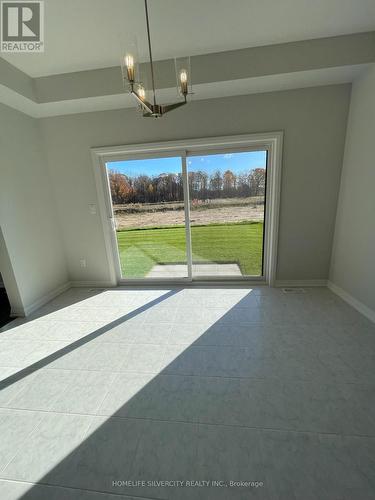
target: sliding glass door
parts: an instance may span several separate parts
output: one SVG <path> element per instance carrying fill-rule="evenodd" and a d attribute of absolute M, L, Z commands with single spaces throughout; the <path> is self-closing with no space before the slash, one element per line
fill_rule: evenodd
<path fill-rule="evenodd" d="M 127 280 L 134 279 L 160 280 L 223 279 L 242 279 L 248 277 L 261 277 L 263 273 L 265 220 L 267 181 L 267 150 L 246 151 L 186 152 L 180 155 L 136 158 L 107 162 L 106 166 L 116 229 L 116 238 L 122 278 Z"/>
<path fill-rule="evenodd" d="M 130 279 L 139 278 L 181 278 L 188 277 L 188 271 L 186 247 L 184 180 L 182 172 L 182 157 L 159 157 L 119 161 L 107 163 L 107 169 L 116 228 L 116 234 L 122 277 Z"/>
<path fill-rule="evenodd" d="M 231 152 L 190 156 L 187 161 L 190 199 L 190 217 L 193 267 L 193 277 L 228 277 L 261 276 L 263 264 L 263 245 L 267 155 L 267 151 L 249 151 L 245 152 Z"/>

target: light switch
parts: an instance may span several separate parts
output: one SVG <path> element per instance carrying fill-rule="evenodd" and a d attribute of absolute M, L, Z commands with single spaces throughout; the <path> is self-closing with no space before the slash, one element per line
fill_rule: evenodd
<path fill-rule="evenodd" d="M 96 215 L 97 211 L 96 209 L 96 205 L 94 204 L 89 204 L 89 213 L 92 215 Z"/>

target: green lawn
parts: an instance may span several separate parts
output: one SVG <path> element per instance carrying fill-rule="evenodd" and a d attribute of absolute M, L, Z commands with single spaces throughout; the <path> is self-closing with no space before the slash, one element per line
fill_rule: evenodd
<path fill-rule="evenodd" d="M 213 224 L 202 226 L 191 226 L 192 240 L 193 262 L 238 263 L 243 275 L 260 275 L 262 264 L 263 223 L 256 223 L 241 223 Z M 117 236 L 123 276 L 127 278 L 145 277 L 155 264 L 186 263 L 185 242 L 185 228 L 180 226 L 173 226 L 166 228 L 138 229 L 118 231 Z"/>

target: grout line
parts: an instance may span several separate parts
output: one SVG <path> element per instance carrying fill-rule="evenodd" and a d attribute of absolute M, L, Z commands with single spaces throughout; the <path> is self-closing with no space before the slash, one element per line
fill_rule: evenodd
<path fill-rule="evenodd" d="M 88 421 L 87 426 L 82 436 L 81 442 L 80 442 L 78 446 L 81 446 L 83 442 L 84 443 L 88 436 L 89 431 L 91 427 L 94 422 L 94 415 L 85 415 L 75 414 L 75 416 L 86 416 L 88 417 Z M 70 413 L 63 413 L 66 415 L 70 415 Z M 75 451 L 77 448 L 76 446 Z"/>
<path fill-rule="evenodd" d="M 335 386 L 350 385 L 364 387 L 375 387 L 375 382 L 351 381 L 337 381 L 333 379 L 327 382 L 327 380 L 322 381 L 318 379 L 308 378 L 310 379 L 292 377 L 288 378 L 288 377 L 282 379 L 278 376 L 266 376 L 262 377 L 258 376 L 212 375 L 186 373 L 168 372 L 164 372 L 165 368 L 163 368 L 161 372 L 132 370 L 110 370 L 106 369 L 61 367 L 60 366 L 54 367 L 48 367 L 39 368 L 38 372 L 52 371 L 87 372 L 93 372 L 107 374 L 113 374 L 117 375 L 122 374 L 126 375 L 127 374 L 132 375 L 136 374 L 141 375 L 149 375 L 175 377 L 190 377 L 214 379 L 246 380 L 267 381 L 271 381 L 278 380 L 289 384 L 292 382 L 310 384 L 314 383 L 328 387 Z M 19 368 L 21 367 L 9 366 L 1 366 L 0 368 Z"/>
<path fill-rule="evenodd" d="M 360 322 L 344 322 L 337 324 L 331 321 L 323 322 L 316 321 L 306 322 L 299 322 L 289 321 L 280 325 L 280 322 L 274 321 L 253 321 L 249 320 L 243 321 L 236 321 L 236 326 L 243 328 L 249 328 L 251 334 L 251 328 L 257 327 L 266 328 L 306 328 L 310 327 L 331 328 L 368 327 Z M 36 337 L 32 337 L 28 332 L 19 337 L 15 337 L 21 334 L 11 333 L 13 329 L 0 331 L 0 337 L 4 340 L 10 340 L 51 341 L 65 341 L 67 342 L 73 339 L 70 337 L 47 338 L 43 335 Z M 55 326 L 65 325 L 69 326 L 70 322 L 74 326 L 77 324 L 84 325 L 88 324 L 96 328 L 101 328 L 106 326 L 112 322 L 111 319 L 104 323 L 97 321 L 74 321 L 68 322 L 64 319 L 59 320 L 52 320 L 38 321 L 45 323 L 51 323 L 51 328 Z M 217 322 L 221 322 L 219 329 L 230 328 L 233 322 L 228 320 L 228 322 L 222 321 L 223 316 L 206 324 L 201 322 L 184 322 L 184 326 L 197 326 L 208 329 L 216 325 Z M 171 322 L 158 320 L 150 322 L 136 320 L 137 326 L 141 328 L 144 326 L 150 326 L 154 327 L 156 323 L 161 326 L 168 326 L 172 329 L 177 327 L 181 327 L 181 321 Z M 21 327 L 32 323 L 36 320 L 31 320 L 17 327 Z M 129 320 L 125 320 L 123 324 L 134 319 L 132 318 Z M 85 332 L 80 338 L 84 337 L 87 333 Z M 34 327 L 37 328 L 36 322 Z M 120 318 L 115 318 L 114 321 Z"/>
<path fill-rule="evenodd" d="M 22 442 L 19 448 L 11 457 L 4 467 L 0 470 L 0 474 L 6 470 L 9 465 L 13 460 L 20 452 L 20 449 L 25 449 L 24 445 L 34 433 L 44 420 L 45 416 L 43 415 L 38 423 L 35 424 L 35 425 L 25 437 L 22 441 Z M 41 412 L 32 410 L 31 410 L 34 413 L 46 413 L 42 411 Z M 20 411 L 26 411 L 24 410 L 17 410 Z"/>
<path fill-rule="evenodd" d="M 101 407 L 107 396 L 110 392 L 114 383 L 115 380 L 117 376 L 116 372 L 112 374 L 112 379 L 108 385 L 108 387 L 106 391 L 104 391 L 104 395 L 97 407 L 95 414 L 96 417 L 98 414 L 98 412 Z"/>
<path fill-rule="evenodd" d="M 20 484 L 26 484 L 32 486 L 40 486 L 53 489 L 61 489 L 75 491 L 79 491 L 98 494 L 102 495 L 106 495 L 106 498 L 102 500 L 107 500 L 108 495 L 118 496 L 121 498 L 132 500 L 133 498 L 141 500 L 163 500 L 158 497 L 145 497 L 132 494 L 130 496 L 126 493 L 120 493 L 113 491 L 102 491 L 76 487 L 46 483 L 41 481 L 35 482 L 37 483 L 24 480 L 13 479 L 5 478 L 0 478 L 4 482 L 8 482 Z M 30 488 L 25 494 L 27 495 L 31 490 Z"/>
<path fill-rule="evenodd" d="M 37 376 L 36 373 L 32 373 L 29 377 L 30 377 L 24 385 L 22 384 L 21 383 L 19 389 L 15 391 L 15 394 L 11 395 L 7 401 L 6 405 L 7 404 L 10 404 L 13 400 L 17 398 L 18 396 L 25 387 L 25 386 L 28 387 L 33 381 L 33 379 Z M 0 407 L 3 408 L 1 405 L 0 403 Z"/>
<path fill-rule="evenodd" d="M 278 427 L 268 427 L 254 426 L 239 424 L 232 424 L 224 423 L 208 422 L 197 420 L 191 420 L 193 421 L 179 419 L 171 420 L 148 417 L 137 417 L 117 415 L 116 414 L 110 415 L 96 413 L 98 414 L 92 414 L 69 412 L 62 412 L 50 410 L 39 410 L 23 408 L 1 408 L 10 411 L 37 413 L 70 416 L 77 416 L 86 417 L 90 419 L 97 417 L 107 419 L 106 421 L 111 419 L 118 420 L 157 422 L 174 424 L 178 423 L 181 424 L 220 427 L 245 429 L 254 430 L 265 431 L 286 432 L 302 434 L 324 435 L 340 437 L 350 437 L 371 439 L 375 439 L 375 434 L 353 434 L 339 433 L 324 431 L 318 431 L 294 429 Z M 40 422 L 34 427 L 28 436 L 36 431 L 44 419 L 42 418 Z M 93 420 L 88 425 L 87 433 Z M 5 471 L 4 467 L 1 472 Z"/>
<path fill-rule="evenodd" d="M 55 412 L 51 410 L 30 410 L 22 409 L 24 410 L 16 409 L 14 410 L 21 411 L 29 411 L 35 413 L 42 413 L 43 415 L 40 420 L 25 438 L 22 443 L 22 445 L 30 439 L 31 439 L 38 429 L 46 419 L 48 415 L 52 414 L 70 416 L 68 415 L 79 416 L 87 416 L 90 420 L 87 425 L 86 431 L 82 434 L 82 440 L 80 444 L 82 444 L 89 427 L 93 419 L 92 415 L 75 414 L 63 413 Z M 12 457 L 3 468 L 0 472 L 0 479 L 1 477 L 1 473 L 6 471 L 7 468 L 14 459 L 19 455 L 23 453 L 24 446 L 20 446 L 19 448 Z"/>

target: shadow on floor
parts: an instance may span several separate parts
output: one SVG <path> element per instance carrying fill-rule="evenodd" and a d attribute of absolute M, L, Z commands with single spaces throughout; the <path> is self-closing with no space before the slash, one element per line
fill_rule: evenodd
<path fill-rule="evenodd" d="M 65 415 L 60 428 L 47 431 L 39 443 L 29 440 L 25 447 L 23 465 L 33 468 L 35 476 L 58 452 L 56 443 L 67 441 L 78 445 L 23 496 L 22 500 L 61 499 L 84 499 L 119 498 L 184 499 L 247 499 L 252 498 L 289 500 L 373 498 L 375 481 L 363 474 L 353 465 L 360 443 L 335 434 L 318 434 L 318 430 L 290 432 L 298 427 L 288 411 L 288 394 L 283 392 L 293 377 L 304 380 L 314 379 L 318 385 L 324 380 L 335 380 L 332 371 L 306 348 L 284 349 L 282 356 L 276 354 L 277 338 L 265 328 L 248 329 L 250 315 L 262 314 L 262 310 L 253 306 L 253 297 L 250 290 L 234 305 L 230 307 L 189 345 L 169 346 L 163 370 L 156 375 L 119 373 L 100 415 L 95 418 L 87 431 L 84 416 Z M 113 328 L 125 327 L 130 315 L 126 316 L 85 337 L 83 342 L 89 342 Z M 36 370 L 66 353 L 63 349 L 35 365 Z M 174 290 L 143 307 L 149 308 L 175 295 Z M 44 440 L 51 440 L 49 447 L 43 446 L 46 455 L 38 456 L 38 446 Z M 322 398 L 315 409 L 318 413 L 326 411 L 327 402 Z M 369 450 L 367 459 L 363 458 L 362 466 L 369 471 L 372 460 Z M 319 421 L 321 426 L 332 424 L 334 412 L 327 416 L 328 422 Z M 299 402 L 307 388 L 302 386 L 299 393 L 293 396 Z M 214 346 L 227 346 L 225 354 Z M 250 483 L 230 485 L 231 481 L 244 481 Z M 233 340 L 233 334 L 238 336 L 238 346 Z M 294 419 L 301 417 L 295 408 Z M 79 344 L 75 343 L 68 347 L 74 350 Z M 71 489 L 60 490 L 60 485 Z M 94 491 L 107 495 L 102 497 Z"/>
<path fill-rule="evenodd" d="M 177 289 L 176 290 L 168 291 L 160 297 L 157 298 L 113 321 L 72 343 L 56 351 L 51 354 L 4 379 L 0 383 L 0 391 L 6 388 L 20 380 L 41 369 L 46 367 L 55 361 L 103 335 L 114 328 L 124 324 L 129 320 L 144 312 L 177 293 Z M 64 306 L 59 307 L 63 308 Z"/>

